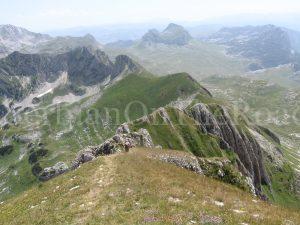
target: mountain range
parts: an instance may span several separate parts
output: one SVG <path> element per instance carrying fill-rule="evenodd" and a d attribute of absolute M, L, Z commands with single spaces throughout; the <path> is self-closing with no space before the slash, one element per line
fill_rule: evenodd
<path fill-rule="evenodd" d="M 209 37 L 208 41 L 228 46 L 227 53 L 257 60 L 258 62 L 250 65 L 250 69 L 255 70 L 265 68 L 274 67 L 290 63 L 298 63 L 299 59 L 299 45 L 297 44 L 300 40 L 300 36 L 295 32 L 272 25 L 268 25 L 262 26 L 255 27 L 251 26 L 231 28 L 224 28 Z"/>
<path fill-rule="evenodd" d="M 55 53 L 53 54 L 63 53 L 71 50 L 77 47 L 91 47 L 95 49 L 101 48 L 101 45 L 96 41 L 94 37 L 88 34 L 82 37 L 72 37 L 68 36 L 60 37 L 52 37 L 49 35 L 31 32 L 23 28 L 12 26 L 14 25 L 0 25 L 0 57 L 3 57 L 15 51 L 18 51 L 24 53 Z"/>
<path fill-rule="evenodd" d="M 186 29 L 178 25 L 170 24 L 161 34 L 156 30 L 151 30 L 143 36 L 141 40 L 137 41 L 132 41 L 111 43 L 106 45 L 105 50 L 114 54 L 122 52 L 150 64 L 146 66 L 148 70 L 156 73 L 160 73 L 159 69 L 151 65 L 151 64 L 158 65 L 154 62 L 158 57 L 162 61 L 166 58 L 175 62 L 179 62 L 187 60 L 193 60 L 197 58 L 200 62 L 209 57 L 205 51 L 210 51 L 211 57 L 218 59 L 216 62 L 210 60 L 203 65 L 206 71 L 206 75 L 213 75 L 217 74 L 222 75 L 227 75 L 225 68 L 226 66 L 222 66 L 223 71 L 216 70 L 216 63 L 221 63 L 226 60 L 227 65 L 233 56 L 235 57 L 234 62 L 236 64 L 232 69 L 231 73 L 242 74 L 248 71 L 255 71 L 289 64 L 297 73 L 300 61 L 299 54 L 299 46 L 300 36 L 298 32 L 284 28 L 273 26 L 275 25 L 254 26 L 236 27 L 222 28 L 218 31 L 200 39 L 193 39 Z M 196 76 L 204 70 L 193 69 L 193 66 L 185 67 L 188 63 L 186 62 L 180 67 Z M 163 44 L 169 47 L 167 52 L 162 46 L 156 46 L 162 50 L 154 52 L 155 45 L 147 48 L 143 43 Z M 170 69 L 176 67 L 176 64 L 171 66 L 161 73 L 168 73 Z M 174 44 L 183 47 L 180 49 L 175 49 L 170 47 Z M 203 44 L 207 49 L 210 45 L 210 50 L 203 49 Z M 174 39 L 168 38 L 168 32 Z M 235 67 L 240 67 L 238 71 L 234 71 Z M 195 53 L 191 50 L 198 48 Z M 223 59 L 219 60 L 221 54 Z M 149 54 L 150 49 L 153 53 Z M 203 51 L 202 56 L 199 52 Z M 188 43 L 194 47 L 187 45 Z"/>
<path fill-rule="evenodd" d="M 223 28 L 202 40 L 194 39 L 184 27 L 172 23 L 163 31 L 150 30 L 139 40 L 123 40 L 102 46 L 90 35 L 79 37 L 54 37 L 35 33 L 9 25 L 1 26 L 0 38 L 2 57 L 0 61 L 0 111 L 2 128 L 0 132 L 0 214 L 3 221 L 14 220 L 17 224 L 24 213 L 30 210 L 37 214 L 35 219 L 47 222 L 56 220 L 62 223 L 78 222 L 76 216 L 86 206 L 96 206 L 95 199 L 107 199 L 123 196 L 129 196 L 136 191 L 147 190 L 151 200 L 155 190 L 144 188 L 149 181 L 155 186 L 162 181 L 168 187 L 176 188 L 175 193 L 182 193 L 179 185 L 171 177 L 183 174 L 195 190 L 186 192 L 193 197 L 201 187 L 198 180 L 213 184 L 212 190 L 227 189 L 230 199 L 214 196 L 210 199 L 200 198 L 209 213 L 213 212 L 216 220 L 231 224 L 245 222 L 254 224 L 291 221 L 297 223 L 300 216 L 292 210 L 280 217 L 270 218 L 264 207 L 263 214 L 255 217 L 257 209 L 253 209 L 249 215 L 245 206 L 239 206 L 246 211 L 242 213 L 233 205 L 224 212 L 224 204 L 238 202 L 232 193 L 246 196 L 241 204 L 253 205 L 268 201 L 286 207 L 299 208 L 300 180 L 296 164 L 298 160 L 295 146 L 288 147 L 283 133 L 289 132 L 289 128 L 261 125 L 249 112 L 240 110 L 237 103 L 243 97 L 252 109 L 261 104 L 276 110 L 270 106 L 289 107 L 294 103 L 281 102 L 282 98 L 298 98 L 288 91 L 283 92 L 275 83 L 289 83 L 292 76 L 297 76 L 298 38 L 297 32 L 273 26 Z M 43 219 L 37 215 L 44 203 L 52 210 L 59 198 L 69 210 L 71 216 L 54 219 L 46 213 Z M 128 204 L 129 208 L 138 206 L 137 202 L 147 208 L 152 208 L 154 203 L 150 200 L 140 203 L 137 197 L 131 204 L 122 198 L 119 205 Z M 167 201 L 180 205 L 186 199 L 181 195 L 168 196 Z M 250 78 L 267 77 L 269 69 L 273 83 L 266 84 L 260 80 L 256 82 Z M 80 202 L 71 202 L 76 198 L 71 194 L 82 190 Z M 108 191 L 100 193 L 93 189 L 95 185 Z M 97 216 L 86 215 L 92 222 L 99 221 Z M 128 187 L 128 177 L 136 183 L 134 187 Z M 18 211 L 12 208 L 15 203 L 23 205 Z M 15 220 L 7 212 L 12 210 L 16 213 Z M 231 220 L 232 214 L 246 214 L 240 218 L 236 215 Z M 244 76 L 245 80 L 236 78 L 232 75 Z M 289 74 L 282 76 L 282 69 Z M 208 85 L 208 89 L 202 86 L 202 82 Z M 146 169 L 153 171 L 147 175 Z M 33 193 L 38 193 L 33 200 Z M 223 90 L 222 85 L 229 88 Z M 270 100 L 270 104 L 263 103 Z"/>
<path fill-rule="evenodd" d="M 98 49 L 94 51 L 86 47 L 79 47 L 65 53 L 55 55 L 41 54 L 26 54 L 18 52 L 15 52 L 0 60 L 0 71 L 1 89 L 0 93 L 2 97 L 10 98 L 19 100 L 31 91 L 35 89 L 40 83 L 56 81 L 62 73 L 68 73 L 68 82 L 73 85 L 80 86 L 80 85 L 89 86 L 100 83 L 107 79 L 112 80 L 123 73 L 139 72 L 142 68 L 134 62 L 129 57 L 122 55 L 116 57 L 115 62 L 112 62 L 104 52 Z M 25 79 L 27 82 L 23 83 Z"/>

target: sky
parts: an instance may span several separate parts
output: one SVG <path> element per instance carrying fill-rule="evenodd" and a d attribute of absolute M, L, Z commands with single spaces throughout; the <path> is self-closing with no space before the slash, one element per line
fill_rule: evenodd
<path fill-rule="evenodd" d="M 200 21 L 223 16 L 239 14 L 284 14 L 295 13 L 300 14 L 300 0 L 80 0 L 0 0 L 0 24 L 11 24 L 24 27 L 35 31 L 39 31 L 55 29 L 61 29 L 80 26 L 92 26 L 108 24 L 140 23 L 149 22 L 157 22 L 161 20 L 188 21 L 186 22 Z"/>

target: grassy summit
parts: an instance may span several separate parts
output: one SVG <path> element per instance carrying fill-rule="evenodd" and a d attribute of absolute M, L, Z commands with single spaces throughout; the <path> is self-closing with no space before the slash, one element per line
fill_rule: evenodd
<path fill-rule="evenodd" d="M 299 212 L 285 209 L 262 202 L 252 197 L 247 193 L 234 187 L 157 160 L 149 158 L 153 155 L 157 155 L 169 153 L 177 154 L 177 152 L 165 150 L 133 149 L 127 154 L 119 154 L 100 158 L 84 165 L 80 168 L 47 182 L 28 191 L 23 195 L 0 204 L 0 218 L 2 224 L 141 224 L 145 223 L 158 224 L 239 224 L 243 223 L 252 224 L 276 224 L 293 223 L 297 225 L 300 221 Z"/>

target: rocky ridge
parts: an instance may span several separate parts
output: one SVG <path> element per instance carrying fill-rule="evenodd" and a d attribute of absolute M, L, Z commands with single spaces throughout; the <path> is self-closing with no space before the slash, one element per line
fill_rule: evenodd
<path fill-rule="evenodd" d="M 198 130 L 198 132 L 206 134 L 219 140 L 219 148 L 221 151 L 231 151 L 236 154 L 236 158 L 231 160 L 221 157 L 222 158 L 215 157 L 211 159 L 203 157 L 162 155 L 158 159 L 165 162 L 174 164 L 183 168 L 188 169 L 200 174 L 204 174 L 233 184 L 250 191 L 263 198 L 265 197 L 262 191 L 262 185 L 266 185 L 271 186 L 271 181 L 265 167 L 264 161 L 270 152 L 265 151 L 261 143 L 249 130 L 251 126 L 244 124 L 244 129 L 235 124 L 226 108 L 218 105 L 213 109 L 211 105 L 206 105 L 202 103 L 198 103 L 189 108 L 184 109 L 183 113 L 195 121 L 194 125 Z M 114 154 L 120 152 L 126 151 L 126 145 L 133 147 L 140 147 L 153 148 L 157 146 L 161 148 L 160 144 L 156 137 L 152 136 L 153 132 L 148 126 L 149 130 L 145 129 L 143 125 L 135 132 L 135 124 L 151 124 L 152 119 L 158 116 L 162 119 L 163 123 L 176 131 L 177 124 L 173 124 L 172 117 L 165 108 L 161 108 L 149 115 L 127 124 L 124 124 L 118 128 L 115 135 L 99 146 L 89 147 L 79 152 L 76 158 L 72 163 L 70 169 L 77 169 L 81 164 L 92 160 L 99 156 Z M 48 173 L 54 169 L 45 168 L 42 173 L 44 178 L 40 179 L 47 180 L 59 174 L 60 170 L 57 172 Z M 181 137 L 183 142 L 188 140 L 188 133 Z"/>
<path fill-rule="evenodd" d="M 154 145 L 150 135 L 146 129 L 141 129 L 137 132 L 131 132 L 127 124 L 124 124 L 117 129 L 116 133 L 113 137 L 108 139 L 99 146 L 89 146 L 79 152 L 76 157 L 72 162 L 69 168 L 65 163 L 61 162 L 58 163 L 52 167 L 45 168 L 40 174 L 39 177 L 40 180 L 45 181 L 57 176 L 69 170 L 73 170 L 77 168 L 82 164 L 90 161 L 100 156 L 110 155 L 126 151 L 125 146 L 128 145 L 131 147 L 139 147 L 154 148 Z"/>
<path fill-rule="evenodd" d="M 265 197 L 262 192 L 262 185 L 268 185 L 271 189 L 272 184 L 268 173 L 265 166 L 266 160 L 272 163 L 279 170 L 281 170 L 284 161 L 280 149 L 276 146 L 276 142 L 272 143 L 273 134 L 267 138 L 261 135 L 259 137 L 251 133 L 252 129 L 262 132 L 259 127 L 247 123 L 246 119 L 242 119 L 239 115 L 240 120 L 238 123 L 232 118 L 226 107 L 215 104 L 208 105 L 201 103 L 192 105 L 192 107 L 184 109 L 184 113 L 194 120 L 194 126 L 197 127 L 198 132 L 210 135 L 213 137 L 217 137 L 219 141 L 219 149 L 224 149 L 221 151 L 228 151 L 233 152 L 238 156 L 235 160 L 236 167 L 255 189 L 255 193 L 263 198 Z M 166 109 L 162 108 L 156 111 L 147 117 L 142 118 L 136 121 L 139 124 L 143 123 L 137 127 L 147 126 L 153 122 L 153 118 L 161 117 L 161 119 L 165 125 L 169 125 L 171 130 L 174 130 L 174 135 L 176 134 L 178 127 L 171 118 L 172 117 Z M 188 141 L 189 137 L 185 134 L 179 138 L 184 142 Z M 149 134 L 157 134 L 154 131 Z M 160 139 L 156 144 L 159 144 Z"/>
<path fill-rule="evenodd" d="M 80 47 L 65 53 L 56 55 L 40 54 L 24 54 L 19 52 L 15 52 L 0 60 L 0 83 L 2 83 L 0 90 L 0 95 L 4 96 L 8 98 L 19 99 L 23 97 L 28 92 L 35 88 L 39 83 L 48 82 L 52 82 L 59 78 L 60 75 L 65 72 L 68 76 L 68 80 L 71 84 L 81 86 L 81 85 L 86 86 L 94 85 L 102 82 L 109 78 L 111 81 L 120 74 L 139 73 L 143 68 L 136 63 L 127 56 L 123 55 L 117 56 L 115 62 L 112 62 L 104 52 L 100 50 L 95 50 L 85 47 Z M 29 79 L 28 84 L 24 87 L 21 82 L 21 77 Z"/>
<path fill-rule="evenodd" d="M 210 111 L 206 105 L 200 103 L 192 107 L 191 112 L 194 119 L 200 124 L 202 129 L 206 132 L 210 133 L 217 136 L 221 138 L 221 145 L 223 149 L 230 149 L 234 151 L 238 156 L 242 164 L 239 165 L 239 169 L 247 176 L 251 177 L 254 181 L 254 185 L 258 188 L 258 191 L 261 191 L 261 184 L 265 184 L 269 185 L 270 181 L 269 177 L 264 166 L 262 150 L 254 137 L 248 134 L 244 131 L 240 129 L 240 130 L 234 125 L 226 109 L 221 106 L 217 106 L 218 115 L 216 116 Z"/>

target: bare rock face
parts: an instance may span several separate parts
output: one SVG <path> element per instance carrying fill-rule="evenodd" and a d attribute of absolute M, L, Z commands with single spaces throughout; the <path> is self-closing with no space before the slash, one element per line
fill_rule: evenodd
<path fill-rule="evenodd" d="M 254 130 L 250 129 L 249 130 L 251 133 L 255 138 L 258 143 L 263 150 L 265 154 L 269 160 L 271 162 L 280 170 L 283 166 L 283 161 L 284 161 L 282 152 L 272 143 L 268 141 L 265 137 Z"/>
<path fill-rule="evenodd" d="M 239 168 L 243 175 L 249 177 L 253 180 L 256 190 L 257 194 L 261 194 L 261 185 L 264 184 L 270 185 L 270 181 L 263 163 L 263 151 L 253 135 L 250 135 L 246 128 L 237 127 L 233 122 L 229 114 L 225 108 L 221 106 L 216 105 L 215 111 L 216 112 L 212 113 L 210 108 L 204 104 L 200 103 L 192 107 L 191 112 L 192 117 L 196 120 L 204 131 L 208 133 L 213 134 L 217 136 L 222 140 L 224 147 L 226 146 L 237 154 L 239 158 L 240 163 Z"/>
<path fill-rule="evenodd" d="M 246 191 L 248 191 L 254 195 L 256 195 L 255 188 L 252 179 L 249 177 L 243 176 L 232 162 L 226 158 L 220 158 L 216 157 L 210 158 L 203 158 L 197 157 L 191 154 L 180 153 L 176 152 L 175 154 L 169 152 L 167 153 L 159 152 L 155 152 L 148 157 L 159 160 L 163 162 L 173 164 L 177 166 L 194 172 L 198 174 L 202 174 L 222 181 L 228 183 L 232 184 Z"/>
<path fill-rule="evenodd" d="M 99 146 L 90 146 L 83 150 L 79 152 L 76 158 L 72 163 L 72 169 L 75 169 L 84 163 L 92 160 L 99 156 L 114 154 L 120 152 L 124 151 L 126 146 L 134 147 L 136 146 L 150 148 L 155 148 L 151 137 L 147 130 L 142 128 L 136 132 L 130 132 L 128 124 L 123 124 L 117 129 L 116 133 L 113 137 L 108 139 L 103 143 Z"/>
<path fill-rule="evenodd" d="M 45 168 L 41 173 L 40 172 L 39 179 L 42 181 L 46 181 L 59 175 L 64 173 L 69 170 L 68 166 L 63 162 L 59 162 L 54 165 L 55 166 Z"/>
<path fill-rule="evenodd" d="M 119 127 L 117 129 L 116 134 L 127 134 L 125 133 L 129 134 L 130 132 L 130 130 L 128 124 L 124 123 L 126 124 L 123 124 Z"/>
<path fill-rule="evenodd" d="M 198 158 L 192 155 L 186 155 L 182 156 L 167 154 L 156 154 L 150 157 L 164 162 L 176 165 L 176 166 L 189 170 L 197 173 L 198 174 L 203 174 L 203 172 L 198 162 Z"/>

